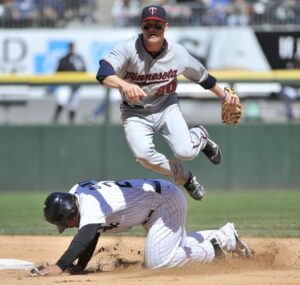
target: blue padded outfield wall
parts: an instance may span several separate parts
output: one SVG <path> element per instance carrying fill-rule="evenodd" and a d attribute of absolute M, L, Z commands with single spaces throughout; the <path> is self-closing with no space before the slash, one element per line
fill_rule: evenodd
<path fill-rule="evenodd" d="M 134 159 L 125 140 L 122 127 L 118 126 L 92 125 L 94 126 L 0 126 L 0 191 L 24 190 L 43 191 L 67 191 L 76 183 L 82 180 L 93 179 L 109 180 L 130 178 L 163 177 L 144 168 L 138 163 Z M 236 128 L 219 125 L 205 125 L 212 136 L 220 145 L 223 155 L 222 165 L 216 166 L 211 164 L 202 153 L 195 160 L 184 162 L 195 174 L 200 182 L 208 189 L 240 190 L 263 189 L 300 189 L 300 124 L 242 124 Z M 169 148 L 161 138 L 157 136 L 155 143 L 158 150 L 173 158 L 172 154 Z"/>

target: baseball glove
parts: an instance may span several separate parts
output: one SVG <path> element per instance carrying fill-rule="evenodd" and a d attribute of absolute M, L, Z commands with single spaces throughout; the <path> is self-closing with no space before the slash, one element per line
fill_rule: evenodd
<path fill-rule="evenodd" d="M 236 126 L 239 122 L 242 115 L 241 107 L 239 98 L 233 89 L 227 87 L 223 90 L 225 90 L 225 95 L 222 101 L 222 108 L 221 112 L 222 122 L 228 125 L 231 125 Z"/>

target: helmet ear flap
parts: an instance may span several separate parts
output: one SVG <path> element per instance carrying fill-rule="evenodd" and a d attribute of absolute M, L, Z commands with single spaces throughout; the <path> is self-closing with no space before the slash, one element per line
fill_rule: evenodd
<path fill-rule="evenodd" d="M 69 193 L 55 192 L 49 195 L 46 199 L 44 205 L 44 217 L 48 222 L 53 224 L 57 226 L 59 233 L 62 233 L 65 229 L 69 220 L 73 219 L 77 216 L 78 212 L 78 207 L 76 199 L 77 199 L 75 195 Z"/>

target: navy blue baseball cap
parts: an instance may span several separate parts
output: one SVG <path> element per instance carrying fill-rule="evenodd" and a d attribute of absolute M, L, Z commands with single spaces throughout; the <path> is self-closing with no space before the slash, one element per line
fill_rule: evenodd
<path fill-rule="evenodd" d="M 153 6 L 148 6 L 143 8 L 142 12 L 141 21 L 150 20 L 154 20 L 163 22 L 167 22 L 167 16 L 166 12 L 164 8 L 160 6 L 152 5 Z"/>

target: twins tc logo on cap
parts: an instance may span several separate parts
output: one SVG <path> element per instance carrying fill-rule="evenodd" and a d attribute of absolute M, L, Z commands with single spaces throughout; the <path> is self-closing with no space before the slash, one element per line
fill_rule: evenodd
<path fill-rule="evenodd" d="M 156 7 L 151 7 L 148 9 L 150 14 L 153 15 L 156 13 L 157 9 Z"/>
<path fill-rule="evenodd" d="M 142 11 L 141 21 L 148 20 L 154 20 L 158 21 L 167 22 L 167 17 L 166 12 L 164 8 L 160 6 L 155 6 L 149 6 L 145 7 Z"/>

